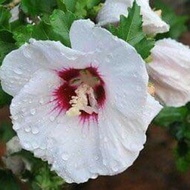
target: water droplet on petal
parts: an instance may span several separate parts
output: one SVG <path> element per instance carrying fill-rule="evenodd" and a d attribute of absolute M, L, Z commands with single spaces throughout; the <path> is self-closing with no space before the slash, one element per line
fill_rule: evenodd
<path fill-rule="evenodd" d="M 69 159 L 69 155 L 66 153 L 65 152 L 62 156 L 62 158 L 65 162 L 66 161 Z"/>
<path fill-rule="evenodd" d="M 113 171 L 116 172 L 119 170 L 117 166 L 115 164 L 113 167 Z"/>
<path fill-rule="evenodd" d="M 97 178 L 97 174 L 93 174 L 91 177 L 92 179 L 96 179 Z"/>
<path fill-rule="evenodd" d="M 12 116 L 13 121 L 14 120 L 18 120 L 18 116 L 16 115 L 14 116 Z"/>
<path fill-rule="evenodd" d="M 15 68 L 14 71 L 16 74 L 21 75 L 22 74 L 22 70 L 18 68 Z"/>
<path fill-rule="evenodd" d="M 26 112 L 26 108 L 22 108 L 21 110 L 22 112 Z"/>
<path fill-rule="evenodd" d="M 107 162 L 104 158 L 103 161 L 103 165 L 107 166 Z"/>
<path fill-rule="evenodd" d="M 24 144 L 24 148 L 27 149 L 29 149 L 31 147 L 30 144 L 29 145 L 26 141 Z"/>
<path fill-rule="evenodd" d="M 30 50 L 29 52 L 28 49 L 24 48 L 26 49 L 23 49 L 23 53 L 26 58 L 31 58 Z"/>
<path fill-rule="evenodd" d="M 38 134 L 39 133 L 39 129 L 37 127 L 33 127 L 32 130 L 33 135 L 34 134 Z"/>
<path fill-rule="evenodd" d="M 30 112 L 33 116 L 36 112 L 36 110 L 35 109 L 31 109 Z"/>
<path fill-rule="evenodd" d="M 22 127 L 18 124 L 14 124 L 13 127 L 14 130 L 17 130 L 21 128 Z"/>
<path fill-rule="evenodd" d="M 52 123 L 55 119 L 55 117 L 54 116 L 50 116 L 50 120 Z"/>
<path fill-rule="evenodd" d="M 29 126 L 27 126 L 23 129 L 27 132 L 30 132 L 31 131 L 31 127 Z"/>
<path fill-rule="evenodd" d="M 53 102 L 55 99 L 53 96 L 50 98 L 50 102 Z"/>
<path fill-rule="evenodd" d="M 94 160 L 95 158 L 95 161 L 97 161 L 99 160 L 99 156 L 95 156 Z"/>
<path fill-rule="evenodd" d="M 44 103 L 44 99 L 42 98 L 40 98 L 39 103 L 42 104 Z"/>

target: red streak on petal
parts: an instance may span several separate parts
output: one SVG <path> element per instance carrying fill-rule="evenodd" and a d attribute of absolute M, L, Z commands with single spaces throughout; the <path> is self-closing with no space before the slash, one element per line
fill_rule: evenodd
<path fill-rule="evenodd" d="M 80 73 L 79 74 L 80 70 L 78 69 L 68 68 L 70 69 L 66 69 L 59 72 L 58 73 L 60 77 L 61 78 L 66 81 L 68 82 L 72 79 L 78 77 L 79 77 Z"/>
<path fill-rule="evenodd" d="M 103 86 L 101 85 L 97 85 L 99 86 L 96 86 L 94 90 L 96 94 L 96 99 L 98 103 L 98 106 L 103 107 L 104 104 L 106 99 L 105 91 Z"/>
<path fill-rule="evenodd" d="M 55 99 L 53 101 L 57 102 L 56 103 L 56 108 L 55 106 L 56 111 L 58 109 L 60 114 L 63 110 L 65 112 L 71 108 L 71 104 L 69 103 L 72 98 L 72 96 L 76 96 L 75 89 L 76 91 L 76 87 L 72 86 L 71 87 L 70 81 L 73 79 L 80 77 L 80 73 L 81 69 L 77 69 L 69 68 L 70 69 L 65 69 L 61 71 L 58 72 L 59 77 L 63 79 L 64 80 L 64 84 L 59 87 L 59 88 L 55 90 L 53 96 L 54 94 Z M 95 77 L 100 81 L 94 88 L 94 90 L 96 98 L 98 105 L 98 107 L 103 108 L 106 99 L 106 95 L 104 87 L 104 82 L 100 74 L 99 73 L 97 68 L 91 67 L 85 68 L 85 70 L 87 70 L 91 73 L 93 77 Z M 83 111 L 81 111 L 80 120 L 84 123 L 92 121 L 98 122 L 98 114 L 96 113 L 89 114 Z"/>
<path fill-rule="evenodd" d="M 72 96 L 76 96 L 75 90 L 76 90 L 75 88 L 71 86 L 66 82 L 67 83 L 65 83 L 56 90 L 55 90 L 54 94 L 55 98 L 54 101 L 56 101 L 57 106 L 55 107 L 61 111 L 67 111 L 71 106 L 71 104 L 69 103 L 72 98 Z"/>
<path fill-rule="evenodd" d="M 80 120 L 82 123 L 83 124 L 88 122 L 89 125 L 90 123 L 90 121 L 96 122 L 97 124 L 98 118 L 98 114 L 96 113 L 89 114 L 83 111 L 82 111 L 80 116 Z"/>

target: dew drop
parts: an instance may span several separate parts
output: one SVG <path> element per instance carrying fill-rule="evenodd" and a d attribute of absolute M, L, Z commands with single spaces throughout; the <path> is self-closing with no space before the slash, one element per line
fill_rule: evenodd
<path fill-rule="evenodd" d="M 26 112 L 26 108 L 22 108 L 21 110 L 22 112 Z"/>
<path fill-rule="evenodd" d="M 123 134 L 121 135 L 122 139 L 125 139 L 125 137 L 126 139 L 125 134 Z"/>
<path fill-rule="evenodd" d="M 29 126 L 27 126 L 23 129 L 27 132 L 30 132 L 31 131 L 31 127 Z"/>
<path fill-rule="evenodd" d="M 26 58 L 31 58 L 30 52 L 26 49 L 23 49 L 23 53 Z"/>
<path fill-rule="evenodd" d="M 21 75 L 22 74 L 22 70 L 18 69 L 20 68 L 15 68 L 14 71 L 16 74 Z"/>
<path fill-rule="evenodd" d="M 31 109 L 30 112 L 33 116 L 36 112 L 36 110 L 35 109 Z"/>
<path fill-rule="evenodd" d="M 113 171 L 116 172 L 118 171 L 118 168 L 115 164 L 113 167 Z"/>
<path fill-rule="evenodd" d="M 13 127 L 14 130 L 16 130 L 20 129 L 20 125 L 18 124 L 14 124 Z"/>
<path fill-rule="evenodd" d="M 37 127 L 33 127 L 35 128 L 32 128 L 32 133 L 34 134 L 38 134 L 39 133 L 39 129 Z"/>
<path fill-rule="evenodd" d="M 39 101 L 40 104 L 43 104 L 44 103 L 44 99 L 42 97 Z"/>
<path fill-rule="evenodd" d="M 18 116 L 16 115 L 17 116 L 12 116 L 13 121 L 14 120 L 18 120 Z"/>
<path fill-rule="evenodd" d="M 53 96 L 50 98 L 50 102 L 53 102 L 55 99 Z"/>
<path fill-rule="evenodd" d="M 12 102 L 11 106 L 14 107 L 17 105 L 13 103 Z"/>
<path fill-rule="evenodd" d="M 94 179 L 98 178 L 97 177 L 97 174 L 92 174 L 91 178 Z"/>
<path fill-rule="evenodd" d="M 37 143 L 35 142 L 33 142 L 32 145 L 33 148 L 35 149 L 39 147 Z"/>
<path fill-rule="evenodd" d="M 62 159 L 65 161 L 67 161 L 69 157 L 70 156 L 66 153 L 65 153 L 62 155 Z"/>
<path fill-rule="evenodd" d="M 50 116 L 50 120 L 52 123 L 55 119 L 55 117 L 54 116 Z"/>
<path fill-rule="evenodd" d="M 94 160 L 97 161 L 99 160 L 99 156 L 95 156 Z"/>
<path fill-rule="evenodd" d="M 107 162 L 104 158 L 103 160 L 103 165 L 106 166 L 107 166 Z"/>
<path fill-rule="evenodd" d="M 26 141 L 24 144 L 24 148 L 27 149 L 31 148 L 30 147 L 30 143 L 29 145 Z"/>

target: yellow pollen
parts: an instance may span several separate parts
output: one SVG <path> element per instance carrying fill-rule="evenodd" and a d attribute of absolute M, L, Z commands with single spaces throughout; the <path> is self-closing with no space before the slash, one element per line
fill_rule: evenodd
<path fill-rule="evenodd" d="M 162 10 L 158 10 L 154 12 L 157 14 L 160 18 L 162 15 Z"/>
<path fill-rule="evenodd" d="M 81 111 L 84 111 L 89 114 L 96 113 L 98 112 L 97 105 L 97 101 L 96 101 L 93 88 L 88 85 L 83 83 L 75 90 L 76 96 L 72 96 L 72 98 L 69 103 L 70 103 L 72 107 L 66 112 L 66 115 L 71 116 L 77 116 L 81 114 Z M 90 106 L 88 104 L 89 102 Z"/>
<path fill-rule="evenodd" d="M 148 87 L 148 93 L 153 96 L 155 95 L 155 88 L 153 84 L 149 82 Z"/>

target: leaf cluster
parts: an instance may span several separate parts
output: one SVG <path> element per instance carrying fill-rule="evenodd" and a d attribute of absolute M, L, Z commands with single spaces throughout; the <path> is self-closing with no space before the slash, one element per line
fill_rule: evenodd
<path fill-rule="evenodd" d="M 157 35 L 157 39 L 167 38 L 169 37 L 175 39 L 179 39 L 179 38 L 182 34 L 188 30 L 187 26 L 187 22 L 190 17 L 189 15 L 177 15 L 172 7 L 171 7 L 165 3 L 161 0 L 155 0 L 154 3 L 155 8 L 157 9 L 161 9 L 162 11 L 162 19 L 171 26 L 169 32 L 162 34 Z"/>
<path fill-rule="evenodd" d="M 29 170 L 25 170 L 22 174 L 21 179 L 25 181 L 29 181 L 28 186 L 30 186 L 30 189 L 41 190 L 41 189 L 48 190 L 59 190 L 63 189 L 64 184 L 65 184 L 64 180 L 60 177 L 54 172 L 50 171 L 50 167 L 47 162 L 43 161 L 40 159 L 34 157 L 32 153 L 31 153 L 27 151 L 23 150 L 16 155 L 18 155 L 25 159 L 31 166 L 31 169 Z"/>
<path fill-rule="evenodd" d="M 163 109 L 155 119 L 154 122 L 157 125 L 163 127 L 168 130 L 171 135 L 175 138 L 177 142 L 177 146 L 175 150 L 175 154 L 177 167 L 180 171 L 187 171 L 190 167 L 190 102 L 186 105 L 178 108 L 171 107 L 167 107 Z"/>
<path fill-rule="evenodd" d="M 124 40 L 133 46 L 141 56 L 144 59 L 146 59 L 150 54 L 151 49 L 155 46 L 154 45 L 155 42 L 153 38 L 147 36 L 143 31 L 142 26 L 143 22 L 142 20 L 142 16 L 140 13 L 140 6 L 137 5 L 136 1 L 134 1 L 132 8 L 129 8 L 128 11 L 128 16 L 126 17 L 122 15 L 120 17 L 120 21 L 117 27 L 114 25 L 109 25 L 108 30 L 114 35 Z"/>

